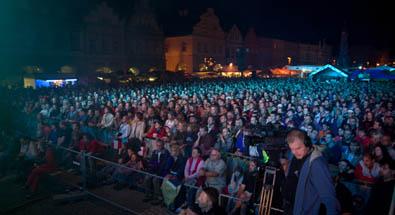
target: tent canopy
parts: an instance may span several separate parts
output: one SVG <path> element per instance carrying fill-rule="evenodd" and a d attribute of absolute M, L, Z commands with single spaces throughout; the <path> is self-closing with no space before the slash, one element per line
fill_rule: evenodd
<path fill-rule="evenodd" d="M 343 71 L 340 69 L 329 64 L 326 65 L 316 70 L 311 72 L 309 75 L 310 78 L 318 78 L 333 79 L 344 78 L 348 78 L 348 74 L 347 74 Z"/>
<path fill-rule="evenodd" d="M 379 67 L 371 68 L 363 70 L 355 70 L 351 75 L 351 79 L 357 79 L 361 77 L 362 77 L 365 79 L 369 79 L 378 80 L 376 79 L 383 80 L 395 80 L 395 68 L 387 66 L 381 66 Z"/>

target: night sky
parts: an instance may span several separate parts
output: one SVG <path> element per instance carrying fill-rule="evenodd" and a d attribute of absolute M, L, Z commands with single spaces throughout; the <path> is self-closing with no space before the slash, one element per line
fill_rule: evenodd
<path fill-rule="evenodd" d="M 232 24 L 237 24 L 244 34 L 249 27 L 254 27 L 256 31 L 259 35 L 272 37 L 294 41 L 309 42 L 316 42 L 321 39 L 325 39 L 329 43 L 336 49 L 339 43 L 341 30 L 345 27 L 349 33 L 349 42 L 350 46 L 368 46 L 383 50 L 391 51 L 391 55 L 395 56 L 395 17 L 393 7 L 390 6 L 390 1 L 377 0 L 368 2 L 352 0 L 318 0 L 218 0 L 155 0 L 151 2 L 155 8 L 163 26 L 166 34 L 172 34 L 177 33 L 176 21 L 180 19 L 176 11 L 182 9 L 187 9 L 191 16 L 198 17 L 208 7 L 212 7 L 220 18 L 221 23 L 225 30 L 229 29 Z M 119 0 L 109 4 L 121 4 L 130 0 Z"/>
<path fill-rule="evenodd" d="M 254 27 L 258 35 L 294 41 L 316 43 L 323 39 L 335 48 L 335 54 L 339 43 L 341 31 L 345 26 L 349 33 L 349 47 L 360 46 L 365 46 L 384 51 L 390 51 L 391 56 L 395 56 L 395 18 L 393 7 L 390 6 L 390 1 L 378 0 L 366 2 L 353 0 L 264 0 L 151 0 L 151 5 L 154 9 L 158 21 L 167 36 L 183 34 L 191 30 L 193 25 L 199 20 L 199 16 L 209 7 L 214 8 L 215 12 L 219 17 L 224 31 L 229 30 L 233 23 L 238 25 L 244 35 L 250 27 Z M 0 7 L 0 18 L 4 20 L 13 17 L 22 16 L 21 11 L 8 9 L 14 5 L 28 2 L 39 11 L 42 7 L 55 14 L 68 11 L 70 18 L 75 20 L 78 14 L 85 15 L 99 3 L 105 1 L 112 7 L 121 18 L 127 18 L 133 12 L 134 0 L 39 0 L 1 0 Z M 187 16 L 180 17 L 179 10 L 187 11 Z M 59 22 L 54 18 L 50 17 L 47 22 Z M 58 23 L 61 25 L 66 23 Z"/>

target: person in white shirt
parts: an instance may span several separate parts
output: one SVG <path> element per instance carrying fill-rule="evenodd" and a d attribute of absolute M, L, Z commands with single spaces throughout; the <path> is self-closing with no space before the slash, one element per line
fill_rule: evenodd
<path fill-rule="evenodd" d="M 204 161 L 202 157 L 201 156 L 201 150 L 197 147 L 192 150 L 192 156 L 187 160 L 184 171 L 184 176 L 186 183 L 187 183 L 191 185 L 196 185 L 200 170 L 204 167 Z"/>
<path fill-rule="evenodd" d="M 110 112 L 108 107 L 105 107 L 104 110 L 104 116 L 103 114 L 102 119 L 98 127 L 105 128 L 111 128 L 112 124 L 113 126 L 114 120 L 114 115 Z"/>
<path fill-rule="evenodd" d="M 104 114 L 102 117 L 102 119 L 98 126 L 99 128 L 103 128 L 103 135 L 104 141 L 106 144 L 110 144 L 111 142 L 111 129 L 113 125 L 114 121 L 114 116 L 110 111 L 108 107 L 105 107 L 104 110 Z"/>
<path fill-rule="evenodd" d="M 177 123 L 177 119 L 175 118 L 175 114 L 171 112 L 169 114 L 168 112 L 166 123 L 165 121 L 165 126 L 169 127 L 171 131 L 172 130 L 175 128 L 175 127 Z"/>
<path fill-rule="evenodd" d="M 121 135 L 122 141 L 126 141 L 128 138 L 130 134 L 131 128 L 129 124 L 128 123 L 128 118 L 127 116 L 123 116 L 121 120 L 121 123 L 119 129 L 119 133 L 121 133 Z"/>
<path fill-rule="evenodd" d="M 145 123 L 143 119 L 143 115 L 139 112 L 137 112 L 132 122 L 131 121 L 129 139 L 136 138 L 142 141 L 144 136 L 145 131 L 145 127 L 146 127 Z"/>

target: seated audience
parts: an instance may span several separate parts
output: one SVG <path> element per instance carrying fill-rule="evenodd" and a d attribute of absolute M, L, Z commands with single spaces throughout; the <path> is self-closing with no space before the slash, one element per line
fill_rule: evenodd
<path fill-rule="evenodd" d="M 373 184 L 377 179 L 379 175 L 379 172 L 380 168 L 378 163 L 376 163 L 371 154 L 367 153 L 365 153 L 362 160 L 359 162 L 355 169 L 354 176 L 355 174 L 355 179 L 362 182 Z"/>

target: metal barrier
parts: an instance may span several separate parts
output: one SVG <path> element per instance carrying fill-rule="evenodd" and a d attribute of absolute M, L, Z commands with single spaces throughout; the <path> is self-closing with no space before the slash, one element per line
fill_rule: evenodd
<path fill-rule="evenodd" d="M 235 201 L 238 201 L 245 202 L 244 200 L 233 196 L 231 196 L 224 194 L 220 194 L 220 198 L 219 203 L 222 207 L 223 205 L 221 200 L 222 198 L 231 199 Z M 284 212 L 283 210 L 278 208 L 272 207 L 271 206 L 270 210 L 275 211 L 282 213 Z M 254 203 L 255 210 L 258 210 L 260 205 L 259 203 Z"/>
<path fill-rule="evenodd" d="M 134 172 L 140 174 L 142 178 L 148 176 L 156 179 L 165 180 L 165 178 L 142 170 L 134 169 L 118 163 L 111 161 L 105 159 L 97 156 L 88 154 L 84 152 L 80 152 L 72 149 L 61 146 L 57 146 L 58 149 L 64 150 L 76 155 L 80 155 L 81 159 L 79 163 L 74 161 L 74 163 L 80 166 L 82 179 L 83 179 L 82 187 L 79 187 L 87 194 L 95 198 L 99 199 L 108 203 L 123 210 L 134 214 L 138 214 L 138 213 L 111 200 L 105 197 L 96 194 L 92 192 L 87 189 L 87 179 L 88 175 L 87 166 L 87 161 L 90 159 L 96 162 L 99 161 L 108 165 L 120 168 L 128 169 Z M 253 205 L 255 206 L 255 211 L 261 214 L 270 214 L 270 211 L 274 211 L 276 212 L 283 213 L 284 211 L 279 208 L 272 207 L 270 200 L 274 191 L 266 190 L 261 193 L 260 199 L 258 197 L 259 203 L 255 202 Z M 365 185 L 360 185 L 354 182 L 347 182 L 343 184 L 355 195 L 363 196 L 365 198 L 363 199 L 366 203 L 369 192 L 371 188 Z M 237 201 L 245 202 L 245 200 L 230 195 L 224 194 L 220 194 L 219 203 L 220 205 L 225 207 L 224 203 L 224 199 L 231 199 Z M 195 186 L 188 184 L 181 184 L 182 186 L 198 190 L 202 188 Z M 273 186 L 273 184 L 271 183 L 263 186 L 262 188 L 265 188 L 265 186 L 269 185 Z M 139 187 L 146 190 L 146 187 Z M 240 156 L 233 156 L 236 157 L 245 158 Z M 252 160 L 255 158 L 249 158 L 248 160 Z M 268 211 L 268 207 L 270 208 Z"/>
<path fill-rule="evenodd" d="M 131 170 L 144 176 L 148 176 L 159 179 L 163 180 L 165 178 L 147 172 L 145 171 L 133 169 L 123 165 L 92 155 L 86 154 L 85 152 L 81 152 L 68 148 L 61 146 L 56 146 L 57 149 L 65 150 L 72 154 L 81 156 L 81 162 L 74 162 L 74 165 L 79 165 L 81 170 L 82 182 L 82 187 L 77 187 L 82 189 L 83 191 L 89 195 L 95 198 L 100 199 L 123 210 L 127 211 L 134 214 L 139 214 L 123 206 L 104 197 L 98 196 L 97 194 L 90 192 L 87 188 L 87 179 L 88 175 L 87 170 L 87 160 L 90 159 L 103 162 L 110 165 L 122 168 L 126 168 Z M 354 195 L 363 196 L 366 203 L 367 197 L 370 191 L 370 187 L 364 186 L 359 186 L 354 183 L 345 183 L 346 187 L 351 190 Z M 237 155 L 230 153 L 225 154 L 231 157 L 238 157 L 242 159 L 249 160 L 259 160 L 258 158 L 250 157 L 242 155 Z M 92 128 L 95 135 L 98 139 L 104 141 L 101 139 L 104 135 L 104 131 L 97 128 Z M 237 201 L 244 201 L 236 197 L 224 194 L 220 194 L 220 200 L 221 206 L 222 204 L 221 199 L 225 198 L 230 199 Z M 35 118 L 30 119 L 26 122 L 27 126 L 34 124 Z M 182 184 L 183 186 L 196 189 L 200 189 L 198 187 L 186 184 Z M 23 134 L 28 133 L 35 130 L 34 128 L 28 129 L 29 132 L 25 131 L 21 131 L 18 133 Z M 271 211 L 284 212 L 280 209 L 271 207 Z M 109 136 L 115 137 L 115 130 L 109 130 L 113 134 Z M 256 203 L 255 202 L 254 206 L 259 208 L 260 204 Z M 114 141 L 110 140 L 110 144 Z M 71 159 L 70 162 L 73 162 Z M 394 194 L 395 197 L 395 191 Z"/>
<path fill-rule="evenodd" d="M 92 156 L 87 154 L 83 151 L 80 152 L 72 149 L 61 146 L 56 146 L 55 150 L 56 149 L 60 149 L 66 151 L 66 152 L 75 154 L 76 156 L 80 155 L 80 162 L 74 161 L 76 160 L 71 160 L 71 162 L 75 165 L 80 167 L 82 179 L 82 187 L 78 186 L 74 186 L 77 188 L 81 189 L 83 193 L 84 193 L 92 197 L 103 201 L 124 211 L 128 212 L 132 214 L 139 214 L 138 212 L 131 210 L 133 209 L 128 208 L 106 198 L 96 194 L 92 192 L 87 189 L 87 168 L 86 159 L 88 158 L 92 158 L 99 159 L 105 161 L 107 161 L 94 156 Z M 122 166 L 126 168 L 128 167 Z M 112 163 L 115 164 L 117 163 Z"/>
<path fill-rule="evenodd" d="M 87 161 L 90 159 L 95 161 L 99 161 L 108 165 L 120 168 L 128 169 L 134 172 L 139 174 L 144 177 L 148 176 L 154 178 L 160 179 L 161 180 L 165 180 L 165 178 L 142 170 L 134 169 L 118 163 L 104 159 L 100 157 L 88 154 L 84 152 L 80 152 L 72 149 L 61 146 L 57 146 L 56 148 L 75 154 L 76 156 L 79 155 L 81 159 L 79 163 L 73 160 L 69 161 L 74 163 L 74 164 L 79 166 L 81 171 L 82 180 L 82 187 L 77 187 L 83 190 L 87 194 L 93 197 L 104 201 L 110 204 L 123 210 L 134 214 L 138 214 L 138 213 L 111 200 L 105 197 L 96 194 L 90 191 L 87 187 L 87 183 L 88 183 L 87 179 L 88 175 L 87 166 Z M 219 202 L 221 206 L 224 206 L 221 199 L 225 198 L 228 199 L 232 199 L 236 201 L 244 201 L 244 200 L 236 197 L 224 194 L 220 194 Z M 188 188 L 192 188 L 198 190 L 202 188 L 192 185 L 188 184 L 180 184 Z M 277 208 L 271 208 L 271 210 L 282 212 L 282 210 Z M 254 203 L 254 207 L 259 207 L 260 204 Z M 143 189 L 147 189 L 145 186 Z"/>

